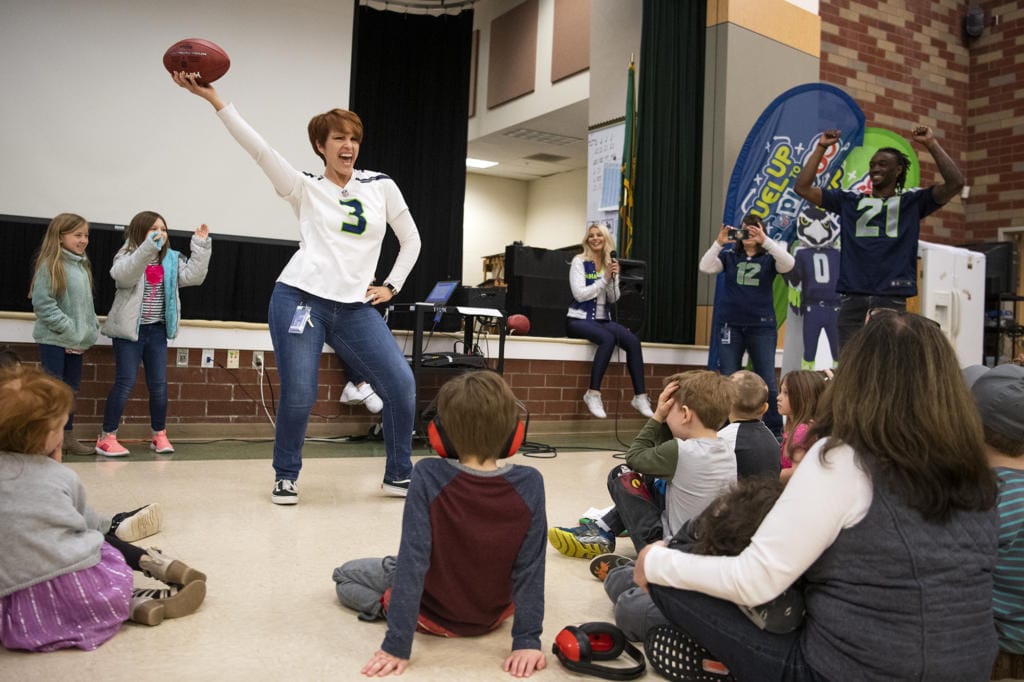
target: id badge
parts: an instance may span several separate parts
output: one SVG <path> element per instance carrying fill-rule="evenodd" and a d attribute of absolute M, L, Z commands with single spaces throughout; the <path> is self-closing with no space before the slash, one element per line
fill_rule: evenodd
<path fill-rule="evenodd" d="M 729 345 L 731 341 L 731 331 L 728 325 L 723 325 L 721 331 L 720 340 L 721 344 L 725 345 Z"/>
<path fill-rule="evenodd" d="M 302 334 L 307 324 L 312 327 L 311 316 L 311 307 L 307 305 L 298 305 L 293 316 L 289 329 L 289 333 L 294 334 Z"/>

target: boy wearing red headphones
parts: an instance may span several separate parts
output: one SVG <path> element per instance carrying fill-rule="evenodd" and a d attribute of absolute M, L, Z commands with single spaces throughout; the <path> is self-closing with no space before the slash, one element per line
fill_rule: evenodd
<path fill-rule="evenodd" d="M 383 643 L 360 672 L 370 677 L 401 673 L 408 667 L 414 631 L 444 636 L 470 636 L 488 633 L 513 614 L 512 650 L 502 667 L 515 677 L 525 677 L 547 665 L 540 643 L 543 622 L 546 518 L 543 479 L 535 468 L 519 465 L 499 465 L 498 460 L 515 454 L 525 437 L 525 427 L 519 419 L 516 398 L 503 378 L 492 371 L 462 373 L 442 386 L 437 397 L 437 416 L 428 428 L 430 443 L 442 458 L 419 460 L 414 469 L 404 509 L 399 555 L 348 561 L 332 573 L 340 603 L 359 612 L 359 620 L 371 621 L 386 616 L 388 627 Z"/>

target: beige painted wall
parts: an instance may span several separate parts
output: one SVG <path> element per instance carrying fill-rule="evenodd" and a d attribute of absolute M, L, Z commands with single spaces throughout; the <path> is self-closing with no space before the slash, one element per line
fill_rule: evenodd
<path fill-rule="evenodd" d="M 469 120 L 468 139 L 472 140 L 580 101 L 586 100 L 590 94 L 590 71 L 585 71 L 551 84 L 551 68 L 552 38 L 554 19 L 554 0 L 539 0 L 538 9 L 537 48 L 535 71 L 535 91 L 489 110 L 487 106 L 487 77 L 489 66 L 490 36 L 490 25 L 492 20 L 520 4 L 522 0 L 480 0 L 474 7 L 474 29 L 480 31 L 476 95 L 476 115 Z"/>
<path fill-rule="evenodd" d="M 559 248 L 580 242 L 585 231 L 586 215 L 586 169 L 580 169 L 530 182 L 528 192 L 527 225 L 524 241 L 527 245 L 545 248 Z"/>
<path fill-rule="evenodd" d="M 523 238 L 525 232 L 528 190 L 527 182 L 477 174 L 468 174 L 464 210 L 464 234 L 462 282 L 467 285 L 478 285 L 482 279 L 482 256 L 503 253 L 506 245 Z"/>
<path fill-rule="evenodd" d="M 465 207 L 462 281 L 468 285 L 479 284 L 483 276 L 482 257 L 504 252 L 505 247 L 515 241 L 521 241 L 527 245 L 548 248 L 558 248 L 581 241 L 586 218 L 585 195 L 586 171 L 582 169 L 529 182 L 468 173 Z"/>

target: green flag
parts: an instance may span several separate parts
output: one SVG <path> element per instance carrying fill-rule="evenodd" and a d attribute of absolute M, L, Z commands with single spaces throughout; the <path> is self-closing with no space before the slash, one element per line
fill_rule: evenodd
<path fill-rule="evenodd" d="M 633 238 L 633 219 L 635 168 L 636 164 L 635 151 L 635 117 L 636 113 L 635 94 L 635 62 L 631 59 L 628 69 L 625 120 L 625 128 L 621 170 L 622 182 L 619 205 L 619 249 L 621 257 L 629 258 L 631 253 Z"/>

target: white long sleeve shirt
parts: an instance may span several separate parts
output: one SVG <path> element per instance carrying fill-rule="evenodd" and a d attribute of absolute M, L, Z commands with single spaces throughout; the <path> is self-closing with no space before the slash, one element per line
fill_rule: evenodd
<path fill-rule="evenodd" d="M 777 273 L 786 273 L 792 270 L 795 264 L 795 259 L 783 246 L 771 239 L 766 237 L 761 246 L 775 260 Z M 716 274 L 724 271 L 724 266 L 718 255 L 724 247 L 715 240 L 703 255 L 699 263 L 699 270 L 706 274 Z M 737 249 L 742 250 L 742 246 L 737 244 Z"/>
<path fill-rule="evenodd" d="M 421 245 L 419 234 L 401 192 L 391 178 L 380 173 L 356 169 L 344 189 L 324 177 L 296 170 L 245 121 L 232 104 L 228 104 L 217 113 L 235 140 L 254 158 L 273 185 L 276 192 L 290 204 L 299 221 L 299 248 L 276 280 L 323 298 L 341 302 L 362 302 L 373 279 L 387 225 L 391 224 L 401 248 L 386 281 L 400 290 L 418 258 Z"/>
<path fill-rule="evenodd" d="M 841 531 L 855 525 L 865 517 L 872 502 L 873 490 L 869 476 L 856 462 L 853 448 L 841 446 L 828 451 L 828 464 L 822 464 L 818 456 L 825 441 L 818 441 L 805 456 L 777 502 L 765 518 L 746 549 L 738 556 L 705 556 L 686 553 L 660 546 L 651 547 L 644 561 L 645 576 L 651 583 L 700 592 L 742 605 L 754 606 L 774 599 L 797 580 L 835 540 Z"/>

